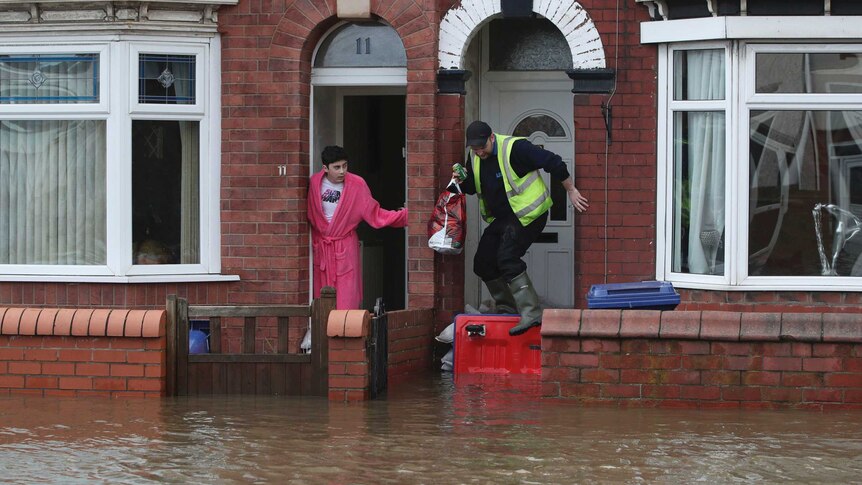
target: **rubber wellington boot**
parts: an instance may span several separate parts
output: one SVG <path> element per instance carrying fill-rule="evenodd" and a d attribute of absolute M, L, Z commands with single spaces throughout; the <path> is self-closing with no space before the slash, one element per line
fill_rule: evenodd
<path fill-rule="evenodd" d="M 509 287 L 502 277 L 488 281 L 484 281 L 495 303 L 495 312 L 502 314 L 514 314 L 518 313 L 516 309 L 516 304 Z"/>
<path fill-rule="evenodd" d="M 509 334 L 512 336 L 520 335 L 535 326 L 541 325 L 542 312 L 537 294 L 528 275 L 525 271 L 513 279 L 508 285 L 513 296 L 519 312 L 521 316 L 520 321 L 517 325 L 509 330 Z"/>

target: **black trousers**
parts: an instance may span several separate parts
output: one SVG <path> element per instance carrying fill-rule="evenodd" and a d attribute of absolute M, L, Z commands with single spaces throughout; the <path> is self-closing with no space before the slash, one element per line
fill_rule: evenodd
<path fill-rule="evenodd" d="M 507 283 L 528 269 L 526 263 L 521 259 L 529 248 L 542 232 L 547 222 L 549 212 L 546 212 L 526 226 L 522 226 L 514 214 L 509 217 L 495 219 L 485 230 L 480 239 L 474 259 L 474 271 L 484 282 L 502 277 Z"/>

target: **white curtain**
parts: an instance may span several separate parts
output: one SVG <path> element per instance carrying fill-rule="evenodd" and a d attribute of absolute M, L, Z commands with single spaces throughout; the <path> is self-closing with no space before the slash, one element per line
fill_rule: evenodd
<path fill-rule="evenodd" d="M 181 246 L 180 263 L 185 264 L 200 263 L 199 253 L 200 241 L 199 164 L 200 153 L 199 122 L 179 121 L 182 150 L 181 185 Z M 198 94 L 189 92 L 194 87 L 195 79 L 185 83 L 195 73 L 195 63 L 187 63 L 177 62 L 169 63 L 169 67 L 175 75 L 179 82 L 175 83 L 176 95 L 182 97 Z"/>
<path fill-rule="evenodd" d="M 93 265 L 106 263 L 106 128 L 104 120 L 38 120 L 16 121 L 0 121 L 0 264 L 44 264 Z M 2 63 L 2 97 L 34 97 L 87 95 L 92 93 L 92 64 L 68 62 L 46 66 L 46 82 L 37 88 L 27 82 L 35 70 L 36 63 Z"/>
<path fill-rule="evenodd" d="M 675 187 L 674 248 L 674 271 L 682 271 L 682 247 L 687 242 L 688 249 L 688 272 L 698 274 L 715 274 L 724 272 L 720 268 L 716 271 L 716 259 L 724 230 L 725 216 L 724 210 L 725 190 L 725 112 L 706 112 L 688 111 L 676 113 L 674 120 L 675 157 L 674 172 Z M 699 50 L 686 52 L 687 69 L 685 78 L 679 65 L 675 66 L 677 86 L 683 85 L 688 100 L 719 100 L 725 98 L 724 50 Z M 683 202 L 687 194 L 689 215 L 687 241 L 682 241 Z M 686 161 L 688 165 L 688 184 L 683 184 L 683 165 Z"/>
<path fill-rule="evenodd" d="M 165 147 L 175 152 L 165 156 L 165 160 L 176 160 L 176 148 L 180 150 L 180 206 L 176 209 L 180 211 L 180 248 L 179 255 L 181 264 L 193 264 L 200 263 L 200 180 L 200 135 L 200 123 L 196 121 L 174 121 L 179 129 L 181 147 Z M 194 97 L 198 94 L 193 91 L 195 80 L 190 78 L 196 76 L 194 56 L 177 55 L 168 57 L 187 58 L 190 62 L 168 60 L 166 63 L 152 60 L 145 62 L 143 76 L 149 79 L 156 79 L 165 69 L 173 75 L 175 81 L 167 87 L 173 87 L 177 97 Z"/>

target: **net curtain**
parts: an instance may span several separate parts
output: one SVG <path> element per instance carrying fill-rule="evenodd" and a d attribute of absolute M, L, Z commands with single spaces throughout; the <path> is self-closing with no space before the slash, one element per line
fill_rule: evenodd
<path fill-rule="evenodd" d="M 0 264 L 94 265 L 106 263 L 106 157 L 105 122 L 96 120 L 0 120 Z M 43 85 L 37 90 L 40 96 L 73 96 L 90 94 L 86 76 L 69 73 Z M 22 72 L 28 64 L 0 64 L 0 84 L 3 96 L 33 96 L 32 88 L 25 84 L 12 84 L 11 79 L 27 79 L 31 72 Z M 64 67 L 70 71 L 83 68 L 91 68 L 92 64 L 67 63 Z"/>
<path fill-rule="evenodd" d="M 689 223 L 687 239 L 689 272 L 697 274 L 714 274 L 716 260 L 725 223 L 725 125 L 723 112 L 686 112 L 688 127 L 688 143 L 680 142 L 684 137 L 682 120 L 678 118 L 674 122 L 675 153 L 675 177 L 674 258 L 674 271 L 680 271 L 682 256 L 682 190 L 689 190 Z M 724 98 L 724 52 L 719 50 L 688 51 L 688 63 L 687 78 L 682 80 L 678 73 L 675 82 L 684 84 L 689 99 L 711 100 Z M 678 182 L 683 181 L 682 162 L 688 160 L 689 188 Z"/>

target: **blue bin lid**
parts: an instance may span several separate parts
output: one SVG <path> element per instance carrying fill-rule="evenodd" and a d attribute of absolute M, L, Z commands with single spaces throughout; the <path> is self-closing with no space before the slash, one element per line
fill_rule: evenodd
<path fill-rule="evenodd" d="M 680 297 L 670 282 L 658 281 L 644 281 L 640 282 L 592 285 L 587 295 L 588 307 L 592 309 L 601 308 L 625 308 L 648 307 L 669 307 L 676 306 L 680 301 Z"/>

